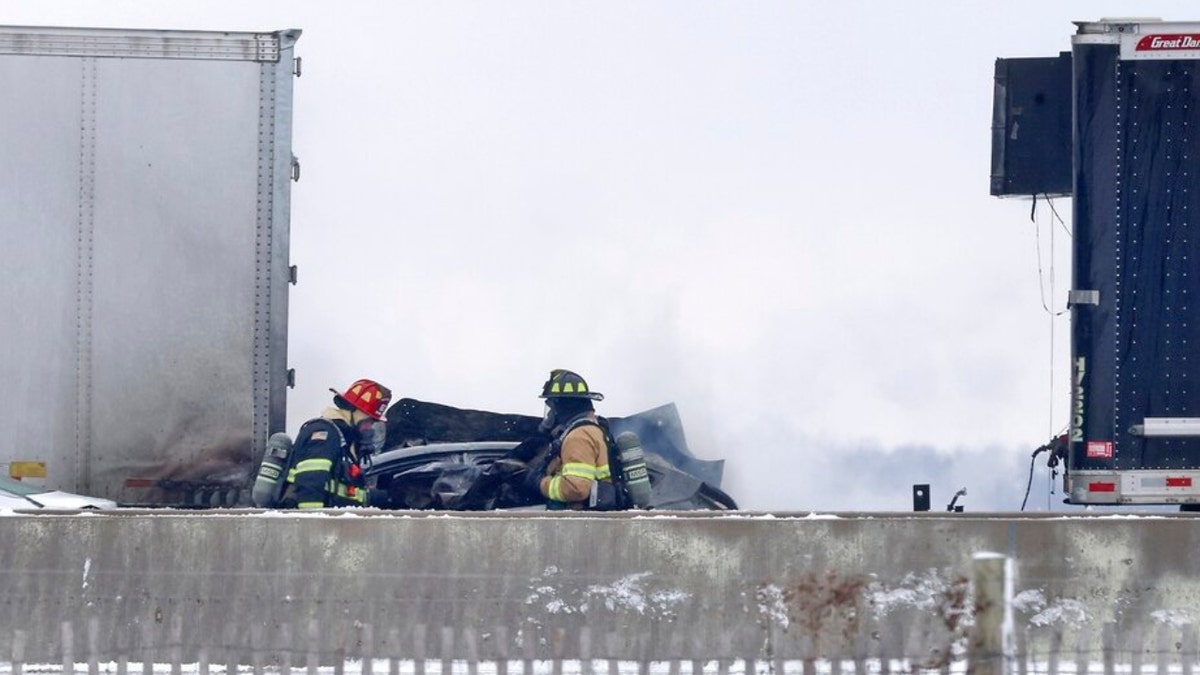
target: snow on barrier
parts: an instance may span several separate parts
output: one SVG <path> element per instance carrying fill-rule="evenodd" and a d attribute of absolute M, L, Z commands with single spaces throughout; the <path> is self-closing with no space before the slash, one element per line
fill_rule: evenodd
<path fill-rule="evenodd" d="M 596 674 L 881 673 L 927 671 L 1019 675 L 1031 673 L 1190 673 L 1197 660 L 1195 615 L 1200 609 L 1200 530 L 1191 517 L 1017 517 L 974 515 L 617 514 L 324 512 L 316 514 L 232 510 L 216 512 L 123 511 L 94 514 L 5 514 L 0 520 L 0 675 L 39 672 L 289 672 L 294 669 L 423 675 Z"/>

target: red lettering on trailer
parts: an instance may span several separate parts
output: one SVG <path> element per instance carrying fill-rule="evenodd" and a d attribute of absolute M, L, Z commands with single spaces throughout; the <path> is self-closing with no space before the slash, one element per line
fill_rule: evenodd
<path fill-rule="evenodd" d="M 1166 477 L 1166 487 L 1192 487 L 1192 479 L 1189 477 Z"/>
<path fill-rule="evenodd" d="M 1116 487 L 1115 483 L 1109 482 L 1094 482 L 1088 484 L 1088 490 L 1091 492 L 1107 492 L 1111 493 L 1116 491 Z"/>
<path fill-rule="evenodd" d="M 1113 445 L 1113 441 L 1089 441 L 1086 445 L 1086 457 L 1092 459 L 1112 459 L 1114 455 Z"/>
<path fill-rule="evenodd" d="M 1136 52 L 1170 51 L 1175 50 L 1193 50 L 1200 49 L 1200 34 L 1160 34 L 1156 35 L 1146 35 L 1139 40 L 1135 48 Z"/>

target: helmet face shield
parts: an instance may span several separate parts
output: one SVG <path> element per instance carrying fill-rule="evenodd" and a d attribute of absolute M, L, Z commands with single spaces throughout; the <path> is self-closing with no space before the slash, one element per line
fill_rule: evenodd
<path fill-rule="evenodd" d="M 546 434 L 556 426 L 556 416 L 554 408 L 551 404 L 551 399 L 547 399 L 544 408 L 544 413 L 542 421 L 537 429 Z"/>
<path fill-rule="evenodd" d="M 357 424 L 358 441 L 357 443 L 360 460 L 382 450 L 386 439 L 386 424 L 378 420 L 367 418 Z"/>

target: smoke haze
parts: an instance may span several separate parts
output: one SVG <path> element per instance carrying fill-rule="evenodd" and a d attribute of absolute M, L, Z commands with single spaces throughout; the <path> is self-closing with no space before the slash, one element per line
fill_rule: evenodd
<path fill-rule="evenodd" d="M 294 148 L 304 170 L 292 193 L 292 258 L 301 279 L 291 292 L 289 360 L 298 377 L 288 405 L 290 433 L 328 404 L 328 389 L 370 376 L 404 396 L 474 409 L 540 414 L 539 387 L 552 367 L 575 369 L 607 397 L 598 410 L 615 417 L 677 402 L 695 455 L 727 459 L 725 487 L 745 508 L 757 510 L 909 510 L 912 483 L 931 483 L 935 510 L 965 486 L 967 511 L 1016 510 L 1024 494 L 1032 451 L 1067 425 L 1067 316 L 1059 316 L 1070 284 L 1070 201 L 1057 200 L 1060 225 L 1045 206 L 988 196 L 994 63 L 998 57 L 1052 56 L 1069 48 L 1075 21 L 1130 14 L 1125 2 L 891 3 L 849 2 L 358 2 L 187 0 L 164 3 L 12 0 L 0 12 L 8 24 L 265 31 L 299 27 L 303 75 L 295 83 Z M 1198 18 L 1193 2 L 1139 2 L 1136 14 L 1185 21 Z M 1029 509 L 1063 509 L 1039 460 Z"/>

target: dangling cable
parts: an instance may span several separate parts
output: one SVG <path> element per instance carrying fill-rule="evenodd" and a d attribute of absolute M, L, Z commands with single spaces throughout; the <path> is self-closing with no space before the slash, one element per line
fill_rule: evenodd
<path fill-rule="evenodd" d="M 1049 422 L 1048 429 L 1053 433 L 1053 424 L 1055 401 L 1054 391 L 1055 357 L 1056 334 L 1055 319 L 1069 310 L 1069 306 L 1050 317 L 1050 371 L 1051 391 L 1048 414 Z M 1057 263 L 1053 220 L 1057 220 L 1069 238 L 1073 238 L 1073 234 L 1058 213 L 1053 200 L 1045 193 L 1043 196 L 1050 209 L 1052 216 L 1052 221 L 1050 225 L 1051 234 L 1051 298 L 1054 297 L 1055 270 Z M 1047 494 L 1047 510 L 1051 510 L 1052 502 L 1052 497 L 1055 493 L 1055 480 L 1058 474 L 1054 469 L 1058 463 L 1061 453 L 1065 453 L 1065 446 L 1060 445 L 1054 449 L 1050 464 L 1049 487 Z M 1060 435 L 1054 435 L 1054 438 L 1066 438 Z"/>
<path fill-rule="evenodd" d="M 1039 297 L 1044 310 L 1048 316 L 1049 324 L 1049 389 L 1048 432 L 1053 433 L 1053 425 L 1055 402 L 1055 355 L 1056 337 L 1055 322 L 1058 317 L 1067 312 L 1068 307 L 1056 312 L 1050 309 L 1046 299 L 1047 272 L 1042 262 L 1040 224 L 1037 218 L 1037 195 L 1035 194 L 1032 201 L 1030 217 L 1035 226 L 1035 245 L 1037 252 L 1037 262 L 1039 281 Z M 1049 206 L 1052 216 L 1049 238 L 1049 292 L 1052 299 L 1055 293 L 1056 247 L 1053 220 L 1057 219 L 1069 236 L 1071 234 L 1058 214 L 1048 193 L 1041 195 Z M 1034 462 L 1031 461 L 1025 496 L 1021 506 L 1023 511 L 1031 488 Z M 1051 483 L 1047 496 L 1047 509 L 1050 509 L 1050 497 L 1053 493 L 1053 477 L 1050 477 Z"/>
<path fill-rule="evenodd" d="M 1024 511 L 1028 500 L 1032 483 L 1034 466 L 1037 456 L 1044 452 L 1050 452 L 1051 454 L 1047 465 L 1054 469 L 1065 454 L 1066 438 L 1065 433 L 1052 437 L 1050 441 L 1034 450 L 1032 454 L 1025 493 L 1020 509 L 1020 511 Z"/>
<path fill-rule="evenodd" d="M 1066 308 L 1056 313 L 1051 310 L 1046 302 L 1045 291 L 1045 274 L 1042 262 L 1040 238 L 1040 223 L 1031 215 L 1031 219 L 1035 226 L 1035 243 L 1037 251 L 1037 262 L 1039 281 L 1039 290 L 1041 303 L 1045 312 L 1053 317 L 1058 316 L 1066 312 Z M 1052 257 L 1051 262 L 1051 275 L 1053 272 L 1053 232 L 1051 232 L 1051 253 Z M 1053 278 L 1051 283 L 1053 286 Z"/>
<path fill-rule="evenodd" d="M 1028 478 L 1024 496 L 1021 504 L 1020 511 L 1024 511 L 1030 493 L 1036 459 L 1040 451 L 1035 451 L 1031 457 Z"/>
<path fill-rule="evenodd" d="M 1047 202 L 1055 219 L 1057 220 L 1069 237 L 1073 237 L 1071 230 L 1066 225 L 1054 206 L 1053 200 L 1049 196 L 1044 194 L 1044 198 Z"/>
<path fill-rule="evenodd" d="M 1047 431 L 1053 433 L 1053 418 L 1055 398 L 1055 331 L 1056 315 L 1050 315 L 1049 320 L 1049 390 L 1048 413 L 1048 426 Z M 1055 232 L 1052 221 L 1050 227 L 1050 292 L 1051 302 L 1053 302 L 1055 290 L 1055 272 L 1056 268 L 1055 245 Z M 1047 511 L 1050 511 L 1050 496 L 1053 492 L 1053 477 L 1051 477 L 1049 488 L 1047 492 Z M 1053 214 L 1053 206 L 1050 199 L 1046 198 L 1047 203 L 1051 205 L 1051 210 Z"/>

